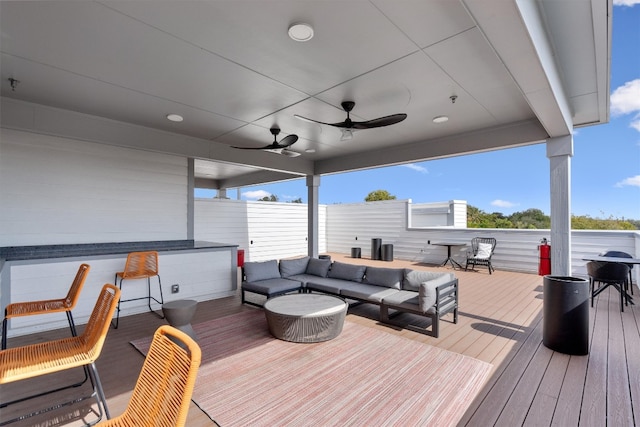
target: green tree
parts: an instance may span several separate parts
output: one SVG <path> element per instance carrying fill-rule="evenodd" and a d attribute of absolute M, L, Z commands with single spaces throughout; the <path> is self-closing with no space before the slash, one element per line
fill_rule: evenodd
<path fill-rule="evenodd" d="M 371 192 L 365 197 L 365 201 L 368 202 L 374 201 L 391 200 L 395 200 L 396 196 L 392 195 L 386 190 L 376 190 Z"/>
<path fill-rule="evenodd" d="M 296 198 L 298 199 L 291 200 L 290 203 L 297 203 L 301 204 L 302 203 L 302 199 L 300 198 Z"/>
<path fill-rule="evenodd" d="M 277 196 L 272 194 L 273 195 L 262 197 L 264 198 L 258 199 L 258 201 L 262 201 L 277 202 L 278 201 L 278 197 Z"/>

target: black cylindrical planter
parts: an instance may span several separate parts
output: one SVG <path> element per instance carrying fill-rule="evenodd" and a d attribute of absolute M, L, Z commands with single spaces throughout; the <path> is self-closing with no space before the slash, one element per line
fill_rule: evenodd
<path fill-rule="evenodd" d="M 351 258 L 361 258 L 361 248 L 359 247 L 355 247 L 351 248 Z"/>
<path fill-rule="evenodd" d="M 374 260 L 380 260 L 381 258 L 381 251 L 382 239 L 378 238 L 374 238 L 372 239 L 371 240 L 371 259 Z"/>
<path fill-rule="evenodd" d="M 383 244 L 381 247 L 381 259 L 384 261 L 393 261 L 393 244 Z"/>
<path fill-rule="evenodd" d="M 589 333 L 589 286 L 587 280 L 575 277 L 551 276 L 547 274 L 544 278 L 543 289 L 543 342 L 546 347 L 562 353 L 576 355 L 588 355 Z"/>

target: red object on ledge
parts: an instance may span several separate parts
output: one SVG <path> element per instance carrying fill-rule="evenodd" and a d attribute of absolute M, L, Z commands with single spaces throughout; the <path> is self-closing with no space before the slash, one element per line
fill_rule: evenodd
<path fill-rule="evenodd" d="M 237 252 L 237 266 L 239 267 L 243 267 L 244 263 L 244 259 L 245 251 L 240 249 L 238 249 Z"/>
<path fill-rule="evenodd" d="M 550 246 L 548 243 L 546 238 L 542 238 L 541 245 L 538 246 L 539 252 L 539 265 L 538 274 L 542 276 L 551 274 L 550 253 Z"/>

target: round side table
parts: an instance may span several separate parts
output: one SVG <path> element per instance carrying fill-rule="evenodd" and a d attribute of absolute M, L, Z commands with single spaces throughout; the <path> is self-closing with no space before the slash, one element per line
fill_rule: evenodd
<path fill-rule="evenodd" d="M 193 300 L 175 300 L 170 302 L 164 303 L 162 307 L 164 315 L 169 324 L 187 334 L 196 341 L 197 337 L 191 325 L 191 321 L 195 313 L 197 306 L 197 301 Z"/>

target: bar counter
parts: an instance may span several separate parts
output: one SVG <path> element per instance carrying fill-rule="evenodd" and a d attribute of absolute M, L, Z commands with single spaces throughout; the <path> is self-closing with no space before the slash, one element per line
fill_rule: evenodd
<path fill-rule="evenodd" d="M 91 268 L 73 315 L 79 325 L 88 320 L 98 292 L 105 283 L 114 283 L 114 273 L 123 270 L 127 256 L 130 252 L 147 251 L 157 251 L 159 255 L 159 272 L 162 278 L 162 285 L 165 302 L 184 299 L 193 299 L 199 301 L 221 298 L 235 295 L 238 286 L 237 245 L 205 241 L 183 240 L 152 241 L 0 247 L 0 310 L 12 302 L 59 298 L 66 294 L 80 264 L 87 263 Z M 65 316 L 48 315 L 19 318 L 10 320 L 9 337 L 67 326 Z M 122 289 L 124 299 L 133 299 L 147 296 L 147 282 L 142 279 L 131 279 L 124 282 Z M 145 299 L 121 306 L 120 322 L 126 321 L 123 317 L 148 311 Z M 163 308 L 158 304 L 153 304 L 152 308 L 158 312 Z M 177 285 L 178 293 L 171 293 L 172 286 Z"/>
<path fill-rule="evenodd" d="M 131 252 L 155 250 L 159 252 L 166 251 L 199 250 L 208 250 L 218 248 L 227 248 L 238 247 L 236 245 L 204 241 L 184 240 L 171 240 L 169 241 L 152 241 L 130 242 L 106 243 L 72 244 L 53 245 L 19 246 L 0 247 L 0 259 L 5 261 L 28 260 L 106 255 L 125 254 Z"/>

